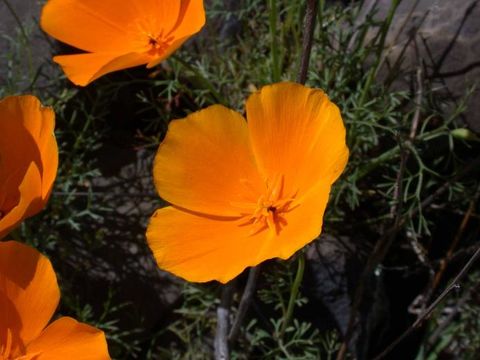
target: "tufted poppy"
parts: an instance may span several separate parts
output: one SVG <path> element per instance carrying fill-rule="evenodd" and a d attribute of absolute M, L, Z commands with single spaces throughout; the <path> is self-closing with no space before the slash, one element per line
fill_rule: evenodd
<path fill-rule="evenodd" d="M 146 236 L 159 267 L 190 281 L 201 282 L 215 280 L 226 283 L 246 268 L 275 257 L 285 259 L 320 235 L 323 217 L 332 183 L 339 177 L 348 160 L 348 149 L 345 142 L 345 129 L 339 110 L 322 91 L 287 82 L 267 86 L 250 96 L 246 104 L 247 123 L 242 115 L 219 105 L 215 105 L 190 115 L 185 119 L 171 121 L 164 141 L 160 144 L 154 163 L 154 180 L 159 195 L 172 205 L 156 211 L 150 221 Z"/>
<path fill-rule="evenodd" d="M 190 37 L 201 29 L 205 22 L 205 13 L 202 0 L 137 0 L 133 1 L 103 0 L 48 0 L 43 8 L 41 18 L 41 26 L 44 31 L 60 41 L 85 51 L 85 53 L 57 56 L 52 59 L 61 66 L 69 79 L 77 85 L 84 86 L 96 79 L 110 72 L 145 64 L 150 68 L 158 64 L 169 56 L 176 50 Z"/>
<path fill-rule="evenodd" d="M 0 101 L 0 238 L 4 237 L 7 233 L 23 219 L 39 212 L 45 205 L 49 197 L 56 175 L 58 164 L 58 150 L 54 135 L 55 117 L 53 110 L 42 106 L 40 102 L 35 96 L 11 96 Z"/>
<path fill-rule="evenodd" d="M 103 360 L 110 359 L 104 334 L 102 331 L 68 317 L 61 317 L 47 326 L 58 305 L 60 294 L 55 274 L 50 261 L 36 250 L 23 244 L 14 241 L 0 242 L 0 360 L 48 360 L 61 359 L 84 360 Z"/>

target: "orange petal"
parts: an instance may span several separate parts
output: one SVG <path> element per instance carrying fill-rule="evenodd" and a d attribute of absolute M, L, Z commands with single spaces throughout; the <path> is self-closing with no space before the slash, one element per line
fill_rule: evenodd
<path fill-rule="evenodd" d="M 116 53 L 89 53 L 85 54 L 56 56 L 52 59 L 61 66 L 69 79 L 75 84 L 81 86 L 85 86 L 94 80 L 104 75 L 115 71 L 148 63 L 152 58 L 146 54 L 132 53 L 124 55 Z"/>
<path fill-rule="evenodd" d="M 13 122 L 18 121 L 30 134 L 33 139 L 40 154 L 39 168 L 41 169 L 42 183 L 42 191 L 43 207 L 47 200 L 53 185 L 56 176 L 58 165 L 58 150 L 54 134 L 55 122 L 55 114 L 51 108 L 47 107 L 43 107 L 39 100 L 35 96 L 26 95 L 24 96 L 17 96 L 8 98 L 4 101 L 15 103 L 17 116 L 22 119 L 12 119 Z M 25 152 L 21 151 L 20 153 L 25 157 Z M 36 159 L 29 159 L 31 161 Z"/>
<path fill-rule="evenodd" d="M 200 30 L 205 22 L 205 13 L 202 0 L 143 0 L 127 1 L 107 0 L 48 0 L 42 11 L 41 24 L 44 31 L 61 41 L 94 54 L 86 54 L 67 56 L 60 56 L 53 59 L 63 67 L 69 78 L 77 85 L 85 85 L 104 74 L 129 67 L 145 64 L 152 68 L 170 55 L 192 35 Z"/>
<path fill-rule="evenodd" d="M 155 1 L 149 0 L 124 1 L 112 0 L 50 0 L 43 6 L 40 22 L 42 29 L 54 38 L 83 50 L 91 52 L 104 52 L 128 53 L 134 51 L 135 44 L 131 32 L 136 30 L 136 20 L 150 17 L 147 5 Z M 177 1 L 168 1 L 168 3 L 177 3 Z"/>
<path fill-rule="evenodd" d="M 0 242 L 0 291 L 14 306 L 16 313 L 5 311 L 5 307 L 0 308 L 1 327 L 7 327 L 15 334 L 19 334 L 20 338 L 25 345 L 40 334 L 52 316 L 58 304 L 60 295 L 55 274 L 49 260 L 31 247 L 12 241 L 6 242 Z"/>
<path fill-rule="evenodd" d="M 289 83 L 280 83 L 263 87 L 260 91 L 250 96 L 246 106 L 248 123 L 252 145 L 259 168 L 264 175 L 270 179 L 283 174 L 287 193 L 305 193 L 319 181 L 327 181 L 333 183 L 344 169 L 348 158 L 348 149 L 345 142 L 345 130 L 338 107 L 330 101 L 323 91 L 308 88 L 299 84 Z"/>
<path fill-rule="evenodd" d="M 43 30 L 56 39 L 85 51 L 105 53 L 111 52 L 120 53 L 141 52 L 148 43 L 149 35 L 157 36 L 161 33 L 165 35 L 173 35 L 175 40 L 186 37 L 199 31 L 205 22 L 205 13 L 203 7 L 203 0 L 141 0 L 129 1 L 107 0 L 49 0 L 43 8 L 41 18 L 41 26 Z"/>
<path fill-rule="evenodd" d="M 260 193 L 261 181 L 255 166 L 249 142 L 247 124 L 241 115 L 220 105 L 216 105 L 190 115 L 186 119 L 171 121 L 166 137 L 159 147 L 155 160 L 154 169 L 154 178 L 157 189 L 161 197 L 171 203 L 183 208 L 208 214 L 224 216 L 241 216 L 241 209 L 234 207 L 235 203 L 256 202 Z"/>
<path fill-rule="evenodd" d="M 175 38 L 178 39 L 188 37 L 198 32 L 204 26 L 205 22 L 205 12 L 203 4 L 203 0 L 181 0 L 181 7 L 177 21 L 172 30 L 172 34 L 174 34 Z"/>
<path fill-rule="evenodd" d="M 86 324 L 80 323 L 73 319 L 68 317 L 62 317 L 51 324 L 33 341 L 27 347 L 27 356 L 35 356 L 35 360 L 109 360 L 110 358 L 104 333 L 97 329 Z"/>
<path fill-rule="evenodd" d="M 15 305 L 0 288 L 0 355 L 4 357 L 0 359 L 8 358 L 6 359 L 16 358 L 16 354 L 20 353 L 24 349 L 24 345 L 18 334 L 12 331 L 12 328 L 15 329 L 16 324 L 22 323 L 21 322 L 19 315 L 15 307 Z"/>
<path fill-rule="evenodd" d="M 163 33 L 165 38 L 171 37 L 172 40 L 165 51 L 157 55 L 152 55 L 152 58 L 147 65 L 147 68 L 151 68 L 157 65 L 167 58 L 173 53 L 186 41 L 203 27 L 205 23 L 205 13 L 203 5 L 203 0 L 191 0 L 169 1 L 153 0 L 152 8 L 157 5 L 156 14 L 171 14 L 164 18 L 161 16 L 154 19 L 152 17 L 143 19 L 140 27 L 144 29 L 150 29 L 149 32 L 153 34 Z M 142 40 L 138 40 L 139 44 Z"/>
<path fill-rule="evenodd" d="M 42 206 L 43 203 L 41 198 L 42 190 L 42 185 L 40 173 L 35 163 L 31 163 L 24 176 L 17 190 L 16 183 L 14 184 L 8 183 L 7 186 L 16 185 L 12 188 L 2 187 L 0 190 L 4 190 L 6 188 L 8 193 L 14 193 L 18 198 L 18 203 L 10 210 L 4 214 L 2 218 L 0 218 L 0 239 L 6 235 L 12 229 L 21 222 L 24 218 L 29 216 Z"/>
<path fill-rule="evenodd" d="M 35 162 L 41 168 L 41 157 L 36 140 L 32 134 L 27 128 L 27 124 L 31 121 L 35 123 L 40 127 L 42 119 L 39 118 L 38 113 L 40 106 L 39 102 L 37 109 L 32 111 L 30 105 L 34 102 L 30 96 L 10 96 L 0 101 L 0 135 L 0 154 L 2 170 L 8 173 L 21 169 L 25 171 L 28 166 L 31 162 Z M 2 178 L 6 175 L 2 173 Z"/>
<path fill-rule="evenodd" d="M 169 45 L 168 49 L 164 50 L 166 51 L 160 55 L 156 56 L 152 56 L 150 60 L 147 65 L 147 68 L 151 68 L 159 64 L 166 59 L 172 54 L 187 40 L 188 40 L 188 37 L 184 37 L 174 41 Z"/>
<path fill-rule="evenodd" d="M 174 40 L 183 39 L 188 37 L 198 32 L 205 25 L 205 13 L 203 5 L 203 0 L 177 0 L 173 1 L 159 0 L 137 0 L 134 2 L 125 2 L 123 11 L 131 14 L 127 25 L 123 24 L 121 25 L 128 28 L 130 41 L 138 46 L 145 43 L 145 35 L 149 36 L 151 35 L 156 36 L 162 34 L 164 38 L 173 37 Z M 90 5 L 91 9 L 97 11 L 97 3 Z M 98 49 L 96 51 L 106 51 Z"/>
<path fill-rule="evenodd" d="M 31 216 L 40 211 L 46 204 L 54 182 L 58 165 L 58 151 L 54 135 L 54 114 L 51 109 L 42 107 L 40 102 L 35 96 L 10 96 L 0 102 L 0 131 L 3 135 L 0 139 L 0 209 L 3 213 L 0 217 L 0 237 L 5 235 L 7 231 L 24 217 Z"/>
<path fill-rule="evenodd" d="M 256 265 L 268 259 L 278 257 L 286 259 L 319 235 L 321 231 L 324 210 L 327 203 L 330 186 L 326 184 L 320 184 L 306 197 L 302 198 L 297 207 L 285 215 L 286 224 L 278 234 L 270 232 L 269 228 L 255 232 L 251 225 L 245 225 L 244 221 L 226 219 L 197 215 L 169 207 L 158 210 L 151 218 L 147 231 L 147 240 L 159 267 L 189 281 L 202 282 L 216 280 L 225 283 L 234 278 L 247 267 Z"/>

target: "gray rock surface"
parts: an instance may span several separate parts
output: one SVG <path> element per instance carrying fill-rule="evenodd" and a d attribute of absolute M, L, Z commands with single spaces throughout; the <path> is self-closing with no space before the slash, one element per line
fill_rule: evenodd
<path fill-rule="evenodd" d="M 38 15 L 40 11 L 40 5 L 38 0 L 8 0 L 7 2 L 1 1 L 0 4 L 0 34 L 13 34 L 18 24 L 15 18 L 7 5 L 7 3 L 9 4 L 21 22 L 34 22 L 34 19 L 38 19 Z M 0 43 L 3 48 L 5 39 L 2 39 Z"/>
<path fill-rule="evenodd" d="M 42 1 L 36 0 L 8 0 L 4 1 L 0 1 L 0 87 L 5 86 L 8 78 L 15 78 L 16 85 L 14 91 L 18 92 L 27 87 L 34 76 L 36 71 L 42 63 L 51 56 L 50 46 L 44 35 L 40 29 L 38 24 Z M 22 32 L 18 22 L 22 24 L 23 32 Z M 42 81 L 43 76 L 40 76 L 38 80 Z M 24 69 L 30 69 L 30 73 Z M 42 71 L 46 74 L 44 67 Z M 11 63 L 13 59 L 16 63 Z M 31 60 L 31 69 L 29 63 Z M 25 34 L 28 39 L 25 39 Z"/>
<path fill-rule="evenodd" d="M 480 0 L 419 0 L 416 7 L 417 0 L 402 0 L 395 15 L 387 40 L 387 46 L 391 47 L 389 59 L 394 62 L 407 44 L 402 67 L 404 71 L 414 71 L 420 64 L 425 71 L 425 77 L 434 84 L 439 97 L 452 95 L 459 101 L 471 85 L 480 85 Z M 480 89 L 477 89 L 469 101 L 464 120 L 473 131 L 480 132 Z M 377 16 L 384 19 L 392 4 L 393 0 L 378 0 L 377 7 Z M 363 6 L 363 12 L 368 11 L 376 0 L 366 0 Z M 402 87 L 409 86 L 405 83 L 397 82 L 397 86 Z M 412 42 L 408 40 L 413 36 Z"/>

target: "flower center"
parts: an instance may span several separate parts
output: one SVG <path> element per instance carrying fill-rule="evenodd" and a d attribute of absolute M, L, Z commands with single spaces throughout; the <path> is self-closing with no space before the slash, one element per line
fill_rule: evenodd
<path fill-rule="evenodd" d="M 292 196 L 285 196 L 284 191 L 284 186 L 283 176 L 277 176 L 271 181 L 266 183 L 266 191 L 258 200 L 256 204 L 244 204 L 244 208 L 248 206 L 251 212 L 247 214 L 243 217 L 241 225 L 249 225 L 252 227 L 251 231 L 251 235 L 267 229 L 271 232 L 278 235 L 287 223 L 285 215 L 299 204 L 295 204 L 295 194 Z"/>
<path fill-rule="evenodd" d="M 151 49 L 147 52 L 153 56 L 159 56 L 165 53 L 168 48 L 170 47 L 171 43 L 173 40 L 173 36 L 169 36 L 165 37 L 164 38 L 163 31 L 156 35 L 157 36 L 150 34 L 147 35 L 148 39 L 148 45 Z"/>
<path fill-rule="evenodd" d="M 11 331 L 8 327 L 7 329 L 5 343 L 0 345 L 0 360 L 10 360 L 11 358 L 10 356 L 12 348 L 12 333 Z"/>
<path fill-rule="evenodd" d="M 15 342 L 11 328 L 7 328 L 6 337 L 3 344 L 0 344 L 0 360 L 33 360 L 38 357 L 39 353 L 35 353 L 25 354 L 23 349 L 22 351 L 23 346 L 18 346 L 18 342 Z"/>

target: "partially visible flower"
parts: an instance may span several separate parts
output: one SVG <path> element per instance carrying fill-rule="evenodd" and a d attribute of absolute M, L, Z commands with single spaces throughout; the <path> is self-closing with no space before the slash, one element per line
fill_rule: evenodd
<path fill-rule="evenodd" d="M 264 88 L 250 96 L 246 105 L 248 124 L 240 114 L 217 104 L 180 120 L 172 121 L 166 136 L 157 153 L 154 166 L 154 180 L 160 196 L 173 205 L 155 211 L 147 230 L 147 240 L 160 267 L 190 281 L 219 280 L 225 284 L 249 266 L 254 266 L 265 260 L 277 257 L 285 259 L 314 239 L 320 234 L 331 185 L 339 176 L 347 163 L 348 151 L 345 141 L 345 130 L 339 110 L 322 91 L 308 88 L 294 83 L 278 83 Z"/>
<path fill-rule="evenodd" d="M 43 8 L 41 18 L 41 28 L 52 37 L 87 52 L 73 55 L 56 56 L 52 59 L 61 65 L 68 78 L 77 85 L 84 86 L 96 79 L 110 72 L 145 64 L 150 68 L 160 63 L 174 52 L 190 37 L 201 29 L 205 22 L 205 14 L 202 0 L 61 0 L 49 0 Z"/>
<path fill-rule="evenodd" d="M 56 175 L 58 164 L 58 150 L 54 135 L 55 117 L 53 110 L 42 106 L 38 99 L 33 96 L 11 96 L 0 101 L 0 238 L 4 237 L 10 230 L 25 218 L 38 213 L 45 205 L 49 197 Z"/>
<path fill-rule="evenodd" d="M 68 317 L 62 317 L 47 326 L 58 305 L 60 294 L 55 274 L 50 261 L 33 248 L 14 241 L 0 242 L 0 360 L 51 360 L 55 359 L 70 360 L 105 360 L 110 359 L 104 333 L 97 329 Z"/>

